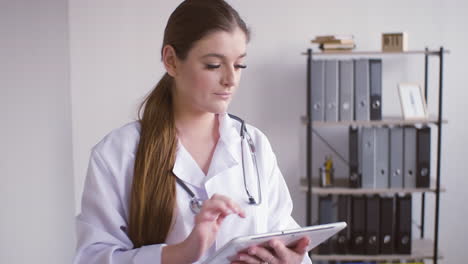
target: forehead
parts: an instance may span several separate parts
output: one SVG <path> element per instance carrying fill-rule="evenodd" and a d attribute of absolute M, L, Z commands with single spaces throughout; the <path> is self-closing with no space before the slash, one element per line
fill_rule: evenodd
<path fill-rule="evenodd" d="M 202 57 L 207 54 L 220 54 L 228 58 L 236 59 L 240 56 L 246 53 L 247 38 L 244 32 L 241 29 L 237 28 L 233 32 L 221 31 L 217 31 L 210 33 L 201 39 L 194 43 L 194 45 L 189 53 L 189 57 L 196 58 Z"/>

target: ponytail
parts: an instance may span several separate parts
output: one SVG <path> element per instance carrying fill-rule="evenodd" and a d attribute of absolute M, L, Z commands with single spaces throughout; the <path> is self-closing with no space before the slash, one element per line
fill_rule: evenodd
<path fill-rule="evenodd" d="M 175 177 L 171 174 L 175 161 L 175 155 L 177 144 L 171 93 L 173 82 L 173 78 L 166 73 L 153 90 L 140 106 L 138 113 L 141 127 L 140 138 L 135 158 L 133 182 L 131 192 L 129 226 L 129 236 L 136 248 L 146 245 L 164 243 L 171 227 L 176 202 Z M 140 115 L 144 106 L 143 116 Z"/>

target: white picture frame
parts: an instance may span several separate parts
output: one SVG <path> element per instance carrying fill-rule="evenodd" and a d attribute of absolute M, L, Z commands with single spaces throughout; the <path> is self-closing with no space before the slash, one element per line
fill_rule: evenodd
<path fill-rule="evenodd" d="M 399 93 L 402 112 L 404 120 L 427 120 L 428 116 L 425 98 L 424 94 L 420 85 L 413 83 L 398 83 L 398 89 Z"/>

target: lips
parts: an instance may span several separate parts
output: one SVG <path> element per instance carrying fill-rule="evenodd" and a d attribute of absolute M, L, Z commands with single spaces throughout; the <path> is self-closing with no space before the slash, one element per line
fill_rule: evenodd
<path fill-rule="evenodd" d="M 216 95 L 225 96 L 229 96 L 233 93 L 227 92 L 217 92 L 219 93 L 213 93 Z"/>
<path fill-rule="evenodd" d="M 219 98 L 224 99 L 222 100 L 226 100 L 230 98 L 232 94 L 231 92 L 218 92 L 213 94 L 215 95 Z"/>

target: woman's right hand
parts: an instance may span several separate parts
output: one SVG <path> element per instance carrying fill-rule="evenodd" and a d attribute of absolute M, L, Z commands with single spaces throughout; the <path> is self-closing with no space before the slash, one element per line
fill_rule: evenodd
<path fill-rule="evenodd" d="M 193 263 L 200 259 L 209 247 L 214 243 L 219 229 L 224 219 L 231 214 L 235 214 L 245 219 L 245 214 L 238 204 L 237 204 L 227 197 L 222 195 L 214 194 L 212 197 L 204 202 L 200 212 L 195 217 L 195 224 L 193 230 L 183 242 L 179 244 L 171 246 L 167 246 L 163 248 L 163 263 Z M 180 261 L 172 262 L 177 259 Z M 183 260 L 179 259 L 183 256 Z M 185 252 L 182 254 L 179 252 Z"/>

